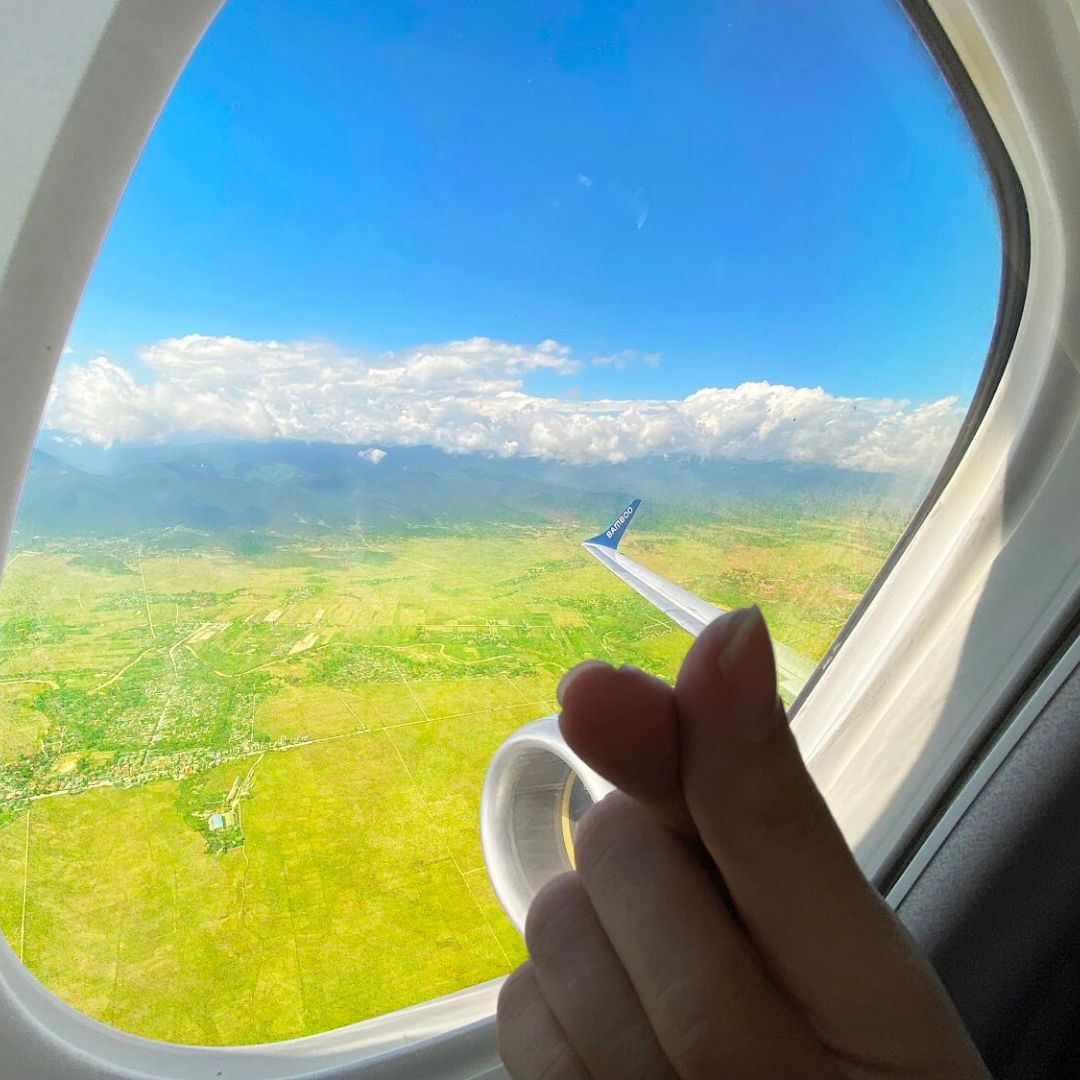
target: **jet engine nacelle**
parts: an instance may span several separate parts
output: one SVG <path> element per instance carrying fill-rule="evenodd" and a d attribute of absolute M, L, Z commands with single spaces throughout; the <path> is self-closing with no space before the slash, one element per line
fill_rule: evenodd
<path fill-rule="evenodd" d="M 587 765 L 563 741 L 556 716 L 548 716 L 520 728 L 503 743 L 493 757 L 484 782 L 481 803 L 481 842 L 488 874 L 497 897 L 513 925 L 523 933 L 527 910 L 538 891 L 552 878 L 574 868 L 574 840 L 579 822 L 587 809 L 614 788 Z"/>

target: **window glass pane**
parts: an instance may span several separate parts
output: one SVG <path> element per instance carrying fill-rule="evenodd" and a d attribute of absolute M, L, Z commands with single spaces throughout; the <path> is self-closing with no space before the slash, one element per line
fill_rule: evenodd
<path fill-rule="evenodd" d="M 538 0 L 532 3 L 230 0 L 179 82 L 132 180 L 74 326 L 35 451 L 0 597 L 0 926 L 28 967 L 63 998 L 98 1019 L 146 1036 L 191 1043 L 250 1043 L 320 1032 L 502 975 L 524 955 L 486 880 L 476 828 L 480 786 L 491 752 L 518 726 L 551 710 L 558 673 L 588 655 L 672 675 L 691 639 L 585 552 L 580 543 L 641 497 L 620 552 L 718 608 L 759 603 L 781 645 L 787 699 L 823 654 L 895 543 L 948 451 L 978 380 L 996 312 L 1001 245 L 989 185 L 961 115 L 899 8 L 890 2 Z"/>

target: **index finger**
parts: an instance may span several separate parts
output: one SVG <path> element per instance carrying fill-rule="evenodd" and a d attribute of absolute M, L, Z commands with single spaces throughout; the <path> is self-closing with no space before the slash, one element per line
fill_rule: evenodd
<path fill-rule="evenodd" d="M 639 669 L 626 666 L 617 669 L 600 661 L 588 660 L 569 670 L 555 691 L 561 707 L 559 727 L 568 745 L 592 768 L 625 793 L 646 804 L 667 825 L 688 837 L 697 835 L 685 803 L 680 782 L 679 728 L 674 691 L 668 683 Z"/>

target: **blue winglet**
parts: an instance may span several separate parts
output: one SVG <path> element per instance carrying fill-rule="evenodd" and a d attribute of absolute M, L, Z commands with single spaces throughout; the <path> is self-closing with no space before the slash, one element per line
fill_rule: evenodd
<path fill-rule="evenodd" d="M 612 523 L 606 530 L 588 539 L 584 543 L 602 546 L 612 549 L 616 549 L 641 502 L 641 499 L 634 499 Z"/>

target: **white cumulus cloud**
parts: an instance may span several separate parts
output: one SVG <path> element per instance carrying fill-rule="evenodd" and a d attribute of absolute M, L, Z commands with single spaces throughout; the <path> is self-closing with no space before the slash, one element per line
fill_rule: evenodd
<path fill-rule="evenodd" d="M 282 438 L 355 444 L 375 464 L 392 445 L 430 445 L 446 451 L 546 458 L 574 463 L 617 462 L 656 453 L 691 454 L 705 457 L 818 463 L 858 469 L 931 471 L 941 465 L 964 415 L 955 397 L 920 404 L 883 398 L 833 396 L 824 390 L 757 382 L 702 389 L 682 399 L 583 399 L 532 395 L 524 389 L 526 376 L 541 370 L 568 377 L 582 366 L 568 347 L 550 339 L 531 346 L 478 337 L 367 358 L 345 354 L 328 343 L 263 341 L 191 335 L 162 341 L 140 350 L 139 358 L 151 376 L 141 381 L 106 356 L 61 368 L 46 411 L 46 427 L 105 447 L 117 442 L 162 441 L 179 435 L 260 440 Z M 628 351 L 593 361 L 617 368 L 631 362 L 651 364 L 654 357 Z"/>
<path fill-rule="evenodd" d="M 373 447 L 363 451 L 359 451 L 357 456 L 367 461 L 372 464 L 377 465 L 387 457 L 387 451 L 377 447 Z"/>

